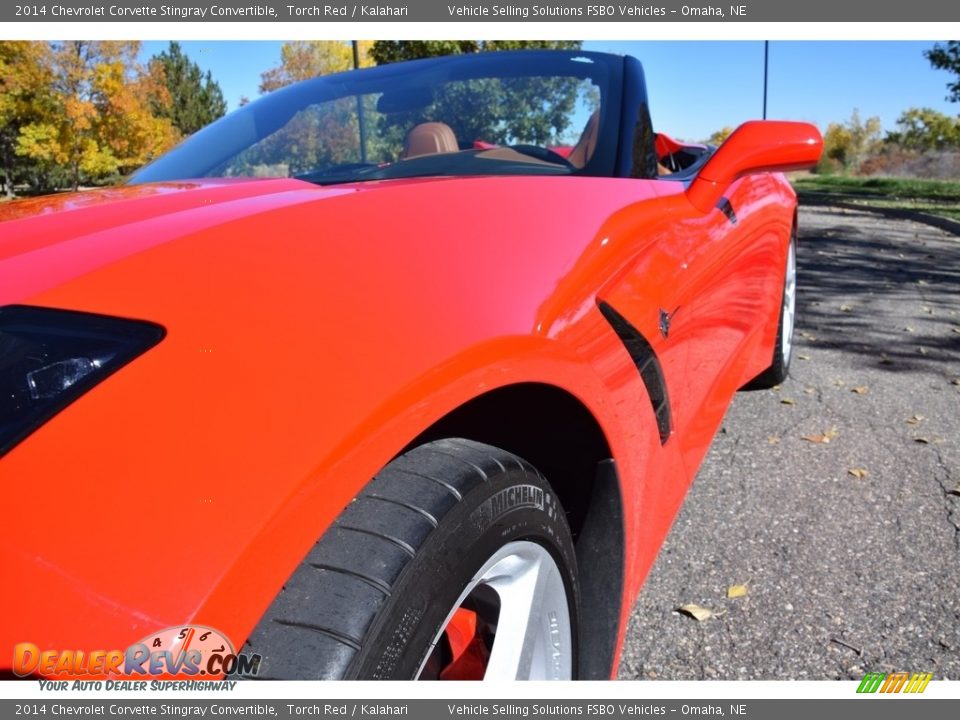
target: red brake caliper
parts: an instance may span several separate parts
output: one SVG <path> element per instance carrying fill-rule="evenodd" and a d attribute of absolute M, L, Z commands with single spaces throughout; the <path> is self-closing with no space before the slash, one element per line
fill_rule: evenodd
<path fill-rule="evenodd" d="M 452 651 L 452 661 L 440 672 L 440 680 L 480 680 L 484 677 L 489 656 L 489 651 L 483 639 L 477 632 L 477 613 L 461 607 L 454 614 L 444 631 Z"/>

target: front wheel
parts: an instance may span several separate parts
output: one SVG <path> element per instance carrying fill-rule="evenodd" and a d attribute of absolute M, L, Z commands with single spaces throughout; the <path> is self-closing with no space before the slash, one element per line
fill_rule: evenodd
<path fill-rule="evenodd" d="M 780 384 L 787 378 L 793 351 L 793 344 L 796 309 L 797 272 L 796 261 L 796 230 L 794 227 L 788 246 L 777 336 L 771 364 L 769 368 L 751 382 L 748 387 L 752 389 L 770 388 Z"/>
<path fill-rule="evenodd" d="M 248 641 L 248 651 L 262 655 L 257 677 L 288 679 L 569 679 L 576 678 L 579 599 L 574 551 L 566 518 L 549 484 L 533 467 L 510 453 L 472 441 L 453 439 L 430 442 L 397 458 L 376 475 L 320 539 L 274 601 Z"/>

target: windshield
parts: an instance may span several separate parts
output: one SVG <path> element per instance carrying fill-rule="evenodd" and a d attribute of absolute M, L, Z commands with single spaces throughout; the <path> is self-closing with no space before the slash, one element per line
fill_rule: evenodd
<path fill-rule="evenodd" d="M 616 58 L 588 53 L 562 52 L 500 52 L 423 60 L 317 78 L 276 91 L 208 126 L 132 177 L 131 184 L 215 177 L 297 178 L 322 184 L 436 175 L 517 175 L 612 174 L 616 142 L 607 142 L 605 128 L 612 120 L 610 87 Z"/>

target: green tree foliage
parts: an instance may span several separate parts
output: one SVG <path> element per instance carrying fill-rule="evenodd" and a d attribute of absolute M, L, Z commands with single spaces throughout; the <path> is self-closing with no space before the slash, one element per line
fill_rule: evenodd
<path fill-rule="evenodd" d="M 156 101 L 151 105 L 155 116 L 168 118 L 182 135 L 189 135 L 224 115 L 226 111 L 226 104 L 219 84 L 213 80 L 209 71 L 204 75 L 198 66 L 184 53 L 179 43 L 171 42 L 167 50 L 151 58 L 150 65 L 152 70 L 161 74 L 169 96 L 169 103 Z"/>
<path fill-rule="evenodd" d="M 898 130 L 887 135 L 887 142 L 898 145 L 905 149 L 923 152 L 937 150 L 943 150 L 960 147 L 960 118 L 952 117 L 929 108 L 910 108 L 902 113 L 897 121 Z"/>
<path fill-rule="evenodd" d="M 551 145 L 575 141 L 581 128 L 568 128 L 578 97 L 594 109 L 599 102 L 595 89 L 574 78 L 513 78 L 464 80 L 434 88 L 430 98 L 410 98 L 403 92 L 345 98 L 308 107 L 289 120 L 284 127 L 234 159 L 226 173 L 242 175 L 273 175 L 322 173 L 325 169 L 352 162 L 393 162 L 398 159 L 408 129 L 421 122 L 440 121 L 449 124 L 464 147 L 477 140 L 498 144 L 525 143 Z M 281 65 L 261 74 L 260 92 L 269 92 L 290 83 L 353 68 L 353 57 L 350 43 L 323 41 L 286 42 L 281 48 Z M 360 66 L 444 55 L 519 48 L 579 48 L 578 42 L 553 42 L 475 41 L 359 42 Z M 359 118 L 362 113 L 367 132 L 363 149 L 360 145 Z"/>
<path fill-rule="evenodd" d="M 825 163 L 832 163 L 831 167 L 838 166 L 845 170 L 856 169 L 865 158 L 879 149 L 882 143 L 882 127 L 879 117 L 872 117 L 864 121 L 860 119 L 859 111 L 855 108 L 849 120 L 843 123 L 830 123 L 824 135 L 824 160 L 819 167 L 821 171 L 825 169 Z"/>
<path fill-rule="evenodd" d="M 486 51 L 528 49 L 579 49 L 583 43 L 576 41 L 477 41 L 471 40 L 407 41 L 398 40 L 394 41 L 375 41 L 370 53 L 375 62 L 380 65 L 396 62 L 448 55 L 455 55 Z"/>
<path fill-rule="evenodd" d="M 450 40 L 432 41 L 397 41 L 381 40 L 373 43 L 370 53 L 376 64 L 381 65 L 397 62 L 449 55 L 456 55 L 477 52 L 481 49 L 481 42 L 470 40 L 454 41 Z"/>
<path fill-rule="evenodd" d="M 950 95 L 946 98 L 953 102 L 960 102 L 960 41 L 953 40 L 942 44 L 938 43 L 931 49 L 924 52 L 925 56 L 935 68 L 952 72 L 956 77 L 956 81 L 948 83 L 948 88 Z"/>
<path fill-rule="evenodd" d="M 570 121 L 578 96 L 595 109 L 599 104 L 599 97 L 574 78 L 511 78 L 507 79 L 479 79 L 450 84 L 436 93 L 432 103 L 425 107 L 383 118 L 384 123 L 398 129 L 422 122 L 436 120 L 450 125 L 458 139 L 469 142 L 480 140 L 497 144 L 525 143 L 543 145 L 575 142 L 576 138 L 568 135 Z M 369 53 L 378 64 L 382 64 L 440 56 L 507 50 L 536 49 L 579 49 L 583 43 L 577 41 L 375 41 Z M 390 136 L 390 128 L 382 127 L 383 136 Z"/>

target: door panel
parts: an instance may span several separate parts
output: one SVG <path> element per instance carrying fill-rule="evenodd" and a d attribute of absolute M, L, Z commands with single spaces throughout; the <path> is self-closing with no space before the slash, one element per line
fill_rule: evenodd
<path fill-rule="evenodd" d="M 684 325 L 687 363 L 684 403 L 690 414 L 690 423 L 683 435 L 681 451 L 690 472 L 698 467 L 735 392 L 747 378 L 747 362 L 770 317 L 773 269 L 779 267 L 778 257 L 782 254 L 782 208 L 774 180 L 768 175 L 754 175 L 735 182 L 725 195 L 729 204 L 725 212 L 719 209 L 679 222 L 676 229 L 685 244 L 687 269 L 684 303 L 677 317 Z"/>

